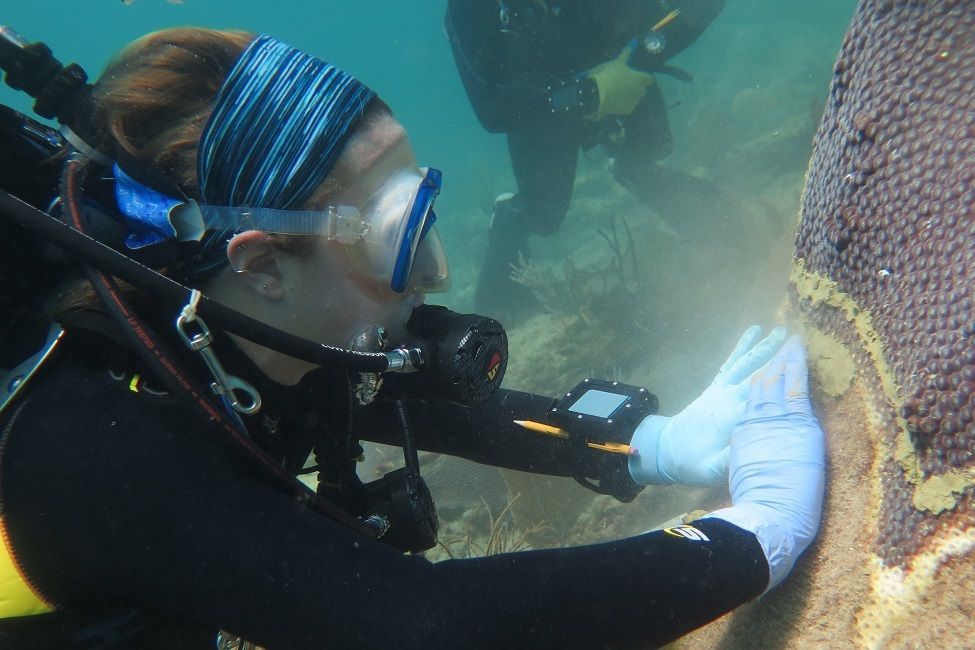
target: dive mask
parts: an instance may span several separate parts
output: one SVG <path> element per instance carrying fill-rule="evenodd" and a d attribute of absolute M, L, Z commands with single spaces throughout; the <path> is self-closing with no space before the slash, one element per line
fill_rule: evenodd
<path fill-rule="evenodd" d="M 238 207 L 203 205 L 193 201 L 173 198 L 138 182 L 115 165 L 116 199 L 127 226 L 126 245 L 132 250 L 167 241 L 200 241 L 207 231 L 225 231 L 230 234 L 247 230 L 256 230 L 272 234 L 315 235 L 343 243 L 357 272 L 401 294 L 409 289 L 426 293 L 445 292 L 449 287 L 449 274 L 444 248 L 434 225 L 436 217 L 432 207 L 441 187 L 442 173 L 434 168 L 405 168 L 396 172 L 374 193 L 357 206 L 344 205 L 328 206 L 321 210 L 286 210 L 257 207 Z"/>

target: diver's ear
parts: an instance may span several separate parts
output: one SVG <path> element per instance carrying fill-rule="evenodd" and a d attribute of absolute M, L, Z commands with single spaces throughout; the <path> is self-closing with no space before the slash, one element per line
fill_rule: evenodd
<path fill-rule="evenodd" d="M 279 300 L 284 296 L 283 285 L 275 260 L 273 246 L 267 234 L 259 231 L 249 230 L 236 235 L 228 242 L 227 255 L 230 266 L 238 278 L 259 294 L 271 300 Z"/>

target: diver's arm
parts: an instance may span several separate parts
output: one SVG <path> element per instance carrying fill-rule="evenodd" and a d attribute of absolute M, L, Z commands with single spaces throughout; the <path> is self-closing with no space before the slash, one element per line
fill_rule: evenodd
<path fill-rule="evenodd" d="M 626 455 L 570 445 L 569 441 L 528 430 L 514 424 L 514 420 L 545 421 L 548 412 L 555 402 L 553 398 L 517 391 L 500 389 L 484 404 L 469 408 L 443 401 L 430 402 L 414 401 L 407 402 L 410 425 L 417 447 L 421 449 L 465 458 L 476 462 L 534 473 L 579 478 L 597 481 L 602 492 L 609 493 L 623 501 L 631 501 L 643 488 L 631 479 Z M 391 402 L 378 402 L 366 408 L 354 420 L 354 433 L 362 439 L 394 445 L 402 445 L 398 416 Z"/>
<path fill-rule="evenodd" d="M 649 415 L 612 442 L 627 443 L 638 453 L 627 455 L 599 450 L 525 429 L 513 423 L 516 419 L 546 422 L 556 399 L 501 389 L 483 404 L 470 409 L 441 401 L 432 403 L 408 402 L 411 429 L 419 448 L 460 456 L 479 462 L 531 472 L 598 480 L 600 490 L 625 501 L 632 500 L 644 484 L 714 485 L 726 479 L 730 436 L 745 409 L 750 383 L 755 373 L 773 357 L 786 337 L 785 328 L 776 328 L 763 338 L 760 326 L 747 328 L 707 389 L 694 401 L 673 417 Z M 391 444 L 401 444 L 399 417 L 391 404 L 379 402 L 367 407 L 355 421 L 355 432 L 360 438 Z"/>
<path fill-rule="evenodd" d="M 127 385 L 113 386 L 105 371 L 77 370 L 33 395 L 7 436 L 0 462 L 4 525 L 19 566 L 46 597 L 62 609 L 135 608 L 161 618 L 221 627 L 267 647 L 413 648 L 452 647 L 622 648 L 663 644 L 758 595 L 769 583 L 769 568 L 756 536 L 726 521 L 701 519 L 692 530 L 651 533 L 605 544 L 433 563 L 417 556 L 405 556 L 382 543 L 361 538 L 261 481 L 237 455 L 217 442 L 211 432 L 165 397 L 127 395 Z"/>
<path fill-rule="evenodd" d="M 500 388 L 486 403 L 473 407 L 466 407 L 440 400 L 428 402 L 416 400 L 406 401 L 412 433 L 419 449 L 459 456 L 478 462 L 529 472 L 567 476 L 590 469 L 592 456 L 585 458 L 574 456 L 564 441 L 527 430 L 514 424 L 514 420 L 541 420 L 555 402 L 553 398 Z M 395 445 L 402 443 L 397 413 L 392 403 L 379 401 L 362 410 L 355 418 L 355 434 L 363 439 Z"/>
<path fill-rule="evenodd" d="M 568 79 L 552 85 L 534 85 L 516 78 L 514 72 L 505 68 L 506 53 L 498 17 L 498 7 L 496 3 L 479 0 L 449 0 L 445 19 L 445 27 L 461 79 L 477 117 L 486 130 L 493 133 L 505 132 L 530 127 L 532 123 L 565 114 L 589 115 L 598 107 L 598 93 L 594 84 L 589 80 Z"/>

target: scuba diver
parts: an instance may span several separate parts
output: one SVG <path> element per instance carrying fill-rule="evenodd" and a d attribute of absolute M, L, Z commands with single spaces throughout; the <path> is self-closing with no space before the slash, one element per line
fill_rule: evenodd
<path fill-rule="evenodd" d="M 474 309 L 491 314 L 519 314 L 534 302 L 528 288 L 511 280 L 512 267 L 529 258 L 528 235 L 549 236 L 557 231 L 570 205 L 579 152 L 601 145 L 611 159 L 614 178 L 639 199 L 659 213 L 682 238 L 693 238 L 696 231 L 706 231 L 709 237 L 733 235 L 741 215 L 733 202 L 712 184 L 657 162 L 671 153 L 673 145 L 664 98 L 654 75 L 665 74 L 690 82 L 690 75 L 666 62 L 693 43 L 724 7 L 724 0 L 611 0 L 603 3 L 586 0 L 449 0 L 444 23 L 462 82 L 479 121 L 490 133 L 505 133 L 518 192 L 497 197 L 490 222 L 487 251 L 474 296 Z"/>
<path fill-rule="evenodd" d="M 187 648 L 291 648 L 630 647 L 663 644 L 772 589 L 784 579 L 818 530 L 824 489 L 824 438 L 810 406 L 803 348 L 780 327 L 764 337 L 750 327 L 704 394 L 671 418 L 656 414 L 656 399 L 643 388 L 588 378 L 558 400 L 499 388 L 508 356 L 504 329 L 492 319 L 424 304 L 426 296 L 446 288 L 449 275 L 433 212 L 442 174 L 418 165 L 403 127 L 373 91 L 344 71 L 266 35 L 198 28 L 165 29 L 142 37 L 120 52 L 93 86 L 77 66 L 62 66 L 46 48 L 0 26 L 0 57 L 8 84 L 36 97 L 35 111 L 62 123 L 59 131 L 7 109 L 0 116 L 5 141 L 0 206 L 4 239 L 35 246 L 19 260 L 21 274 L 48 267 L 61 269 L 49 302 L 38 300 L 38 286 L 3 305 L 23 324 L 2 341 L 6 365 L 0 429 L 0 646 L 22 648 Z M 435 546 L 438 518 L 417 466 L 417 448 L 500 466 L 571 478 L 625 502 L 649 484 L 730 485 L 732 505 L 689 523 L 600 544 L 431 563 L 417 553 Z M 366 484 L 355 474 L 363 439 L 402 446 L 405 466 Z M 28 337 L 33 321 L 22 305 L 49 318 Z M 317 472 L 317 490 L 294 478 L 301 472 Z"/>

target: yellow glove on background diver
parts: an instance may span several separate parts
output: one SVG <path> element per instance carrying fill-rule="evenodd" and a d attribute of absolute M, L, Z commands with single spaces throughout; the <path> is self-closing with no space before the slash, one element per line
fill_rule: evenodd
<path fill-rule="evenodd" d="M 631 61 L 634 50 L 639 44 L 635 38 L 627 44 L 616 58 L 600 64 L 584 74 L 595 81 L 598 90 L 599 104 L 597 111 L 591 116 L 596 119 L 608 115 L 622 116 L 631 114 L 646 93 L 648 88 L 654 81 L 653 74 L 632 67 Z"/>

